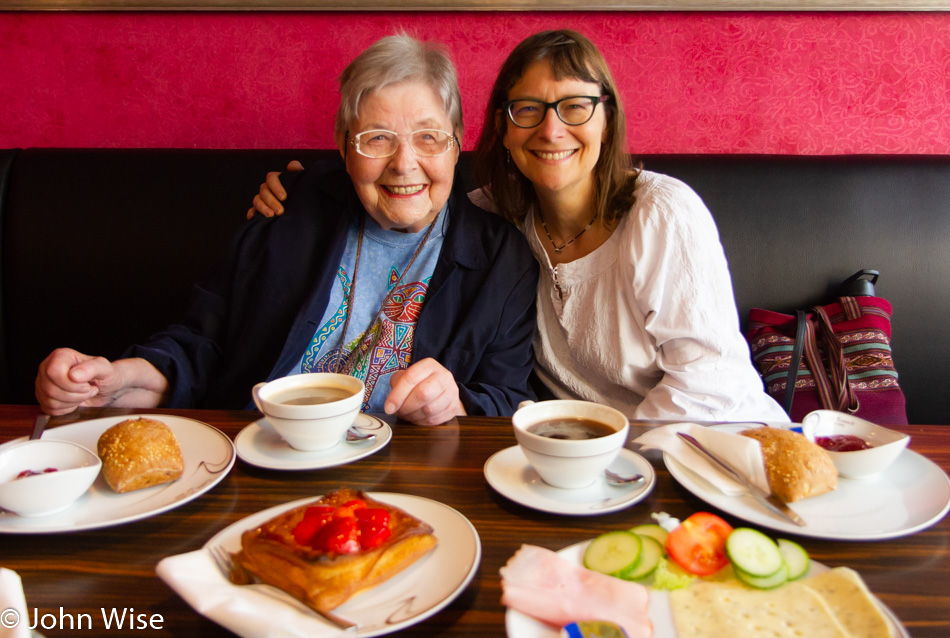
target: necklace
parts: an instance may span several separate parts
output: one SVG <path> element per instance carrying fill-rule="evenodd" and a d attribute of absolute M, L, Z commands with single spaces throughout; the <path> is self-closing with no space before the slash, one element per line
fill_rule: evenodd
<path fill-rule="evenodd" d="M 538 212 L 541 223 L 544 230 L 554 249 L 556 254 L 560 254 L 562 250 L 573 243 L 589 229 L 591 228 L 597 217 L 596 213 L 589 223 L 574 237 L 563 245 L 559 247 L 554 240 L 547 227 L 542 213 L 539 207 Z"/>
<path fill-rule="evenodd" d="M 334 367 L 335 372 L 345 374 L 351 374 L 359 360 L 361 351 L 369 349 L 358 346 L 348 353 L 345 351 L 348 328 L 353 311 L 353 301 L 355 297 L 355 292 L 362 246 L 365 228 L 365 212 L 360 220 L 357 248 L 353 276 L 349 291 L 345 299 L 347 314 L 344 324 L 340 348 L 341 356 Z M 372 330 L 384 308 L 391 300 L 395 292 L 419 255 L 422 251 L 438 219 L 438 213 L 429 226 L 426 232 L 411 258 L 395 284 L 383 300 L 371 322 L 369 323 L 364 335 Z"/>

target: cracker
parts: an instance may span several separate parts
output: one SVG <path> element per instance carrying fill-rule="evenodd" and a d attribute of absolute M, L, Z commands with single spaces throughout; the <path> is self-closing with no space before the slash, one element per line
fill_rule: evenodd
<path fill-rule="evenodd" d="M 670 592 L 670 599 L 678 638 L 713 638 L 749 636 L 759 638 L 849 638 L 846 632 L 822 597 L 809 588 L 793 583 L 775 590 L 753 590 L 736 583 L 699 582 L 687 588 Z"/>
<path fill-rule="evenodd" d="M 800 582 L 801 586 L 808 588 L 823 598 L 841 624 L 850 635 L 865 638 L 890 638 L 892 634 L 891 625 L 861 578 L 855 571 L 844 567 L 838 567 Z"/>

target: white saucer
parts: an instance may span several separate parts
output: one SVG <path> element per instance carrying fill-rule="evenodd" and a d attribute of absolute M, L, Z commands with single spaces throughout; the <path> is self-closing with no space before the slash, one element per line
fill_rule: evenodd
<path fill-rule="evenodd" d="M 375 439 L 358 442 L 342 442 L 329 449 L 309 452 L 296 450 L 290 447 L 265 418 L 247 425 L 235 438 L 235 447 L 239 458 L 248 463 L 262 468 L 284 470 L 310 470 L 327 468 L 346 464 L 368 456 L 385 447 L 392 438 L 392 428 L 379 418 L 365 414 L 359 414 L 354 422 L 362 431 L 376 434 Z"/>
<path fill-rule="evenodd" d="M 514 446 L 495 453 L 484 464 L 484 474 L 489 484 L 502 495 L 526 507 L 550 513 L 570 515 L 598 515 L 618 511 L 639 502 L 648 496 L 656 484 L 656 476 L 652 466 L 646 459 L 625 447 L 608 468 L 620 475 L 642 474 L 645 481 L 618 486 L 609 485 L 603 477 L 589 487 L 577 489 L 556 488 L 544 483 L 536 471 L 531 467 L 519 446 Z"/>

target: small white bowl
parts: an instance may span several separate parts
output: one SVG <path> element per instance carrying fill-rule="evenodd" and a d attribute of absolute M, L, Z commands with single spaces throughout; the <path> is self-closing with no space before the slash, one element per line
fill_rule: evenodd
<path fill-rule="evenodd" d="M 68 441 L 48 440 L 34 440 L 24 442 L 0 452 L 0 507 L 25 517 L 33 517 L 51 515 L 65 510 L 89 489 L 98 476 L 102 463 L 97 455 L 84 447 Z M 40 473 L 17 479 L 19 474 L 27 470 Z M 49 468 L 55 468 L 56 472 L 43 472 Z"/>
<path fill-rule="evenodd" d="M 845 413 L 829 410 L 816 410 L 805 416 L 802 425 L 803 434 L 811 441 L 817 443 L 817 438 L 841 435 L 850 435 L 858 437 L 872 447 L 862 450 L 838 452 L 828 450 L 840 477 L 859 479 L 874 476 L 892 464 L 909 443 L 910 439 L 908 435 L 885 428 L 865 420 Z"/>

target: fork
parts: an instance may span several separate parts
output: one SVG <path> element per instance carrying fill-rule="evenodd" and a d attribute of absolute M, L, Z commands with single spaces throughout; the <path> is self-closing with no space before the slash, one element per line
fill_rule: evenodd
<path fill-rule="evenodd" d="M 236 563 L 230 553 L 218 545 L 209 545 L 208 551 L 215 564 L 224 576 L 234 585 L 266 584 L 259 581 L 242 566 Z M 320 611 L 304 601 L 300 601 L 309 609 L 342 630 L 354 632 L 359 629 L 358 624 L 344 619 L 328 611 Z M 267 585 L 276 589 L 280 589 L 271 585 Z"/>

